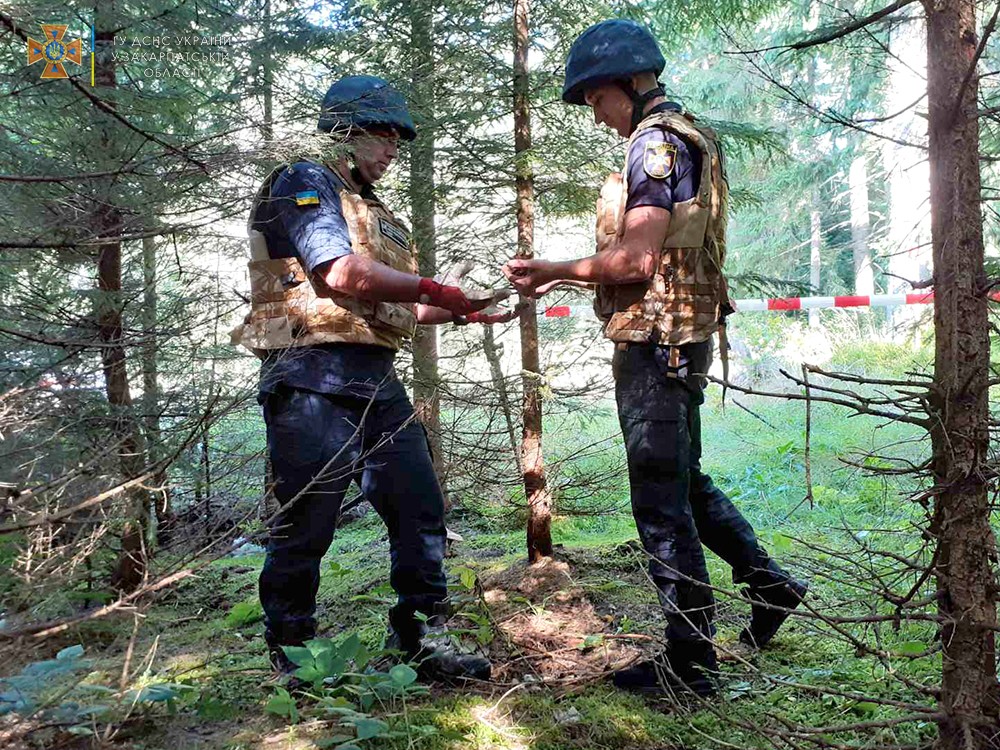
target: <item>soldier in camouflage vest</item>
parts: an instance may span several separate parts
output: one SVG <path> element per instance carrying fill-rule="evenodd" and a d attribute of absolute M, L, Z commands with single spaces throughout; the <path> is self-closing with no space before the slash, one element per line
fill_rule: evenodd
<path fill-rule="evenodd" d="M 390 646 L 418 663 L 418 671 L 426 678 L 489 677 L 491 664 L 483 657 L 458 651 L 443 634 L 446 605 L 444 499 L 433 469 L 426 437 L 392 364 L 397 350 L 412 336 L 416 325 L 449 322 L 504 322 L 510 315 L 480 312 L 492 299 L 471 302 L 461 288 L 420 277 L 408 230 L 377 197 L 372 188 L 395 158 L 399 139 L 411 140 L 417 136 L 403 97 L 379 77 L 351 76 L 330 86 L 317 127 L 344 145 L 343 154 L 328 163 L 300 161 L 274 169 L 256 195 L 249 220 L 251 310 L 231 338 L 263 359 L 259 398 L 267 427 L 267 444 L 280 513 L 273 524 L 259 586 L 272 665 L 285 676 L 295 670 L 283 647 L 301 645 L 316 635 L 315 614 L 320 562 L 331 543 L 346 490 L 354 480 L 386 524 L 390 545 L 390 582 L 399 598 L 389 613 Z"/>
<path fill-rule="evenodd" d="M 729 499 L 701 469 L 700 405 L 716 332 L 724 332 L 725 316 L 732 311 L 722 270 L 726 252 L 727 186 L 722 152 L 716 133 L 667 100 L 657 78 L 666 63 L 650 31 L 631 21 L 611 20 L 592 25 L 574 42 L 567 61 L 563 98 L 567 103 L 591 106 L 597 123 L 607 125 L 628 141 L 624 168 L 607 179 L 598 201 L 597 254 L 575 261 L 510 260 L 504 271 L 521 294 L 539 296 L 562 284 L 596 287 L 595 311 L 603 323 L 605 336 L 616 344 L 613 361 L 618 411 L 627 454 L 633 513 L 667 621 L 665 653 L 613 674 L 619 687 L 645 692 L 683 690 L 707 697 L 716 693 L 713 613 L 714 605 L 702 544 L 728 562 L 751 602 L 751 619 L 739 639 L 750 647 L 764 647 L 803 597 L 807 587 L 784 572 L 760 546 L 752 528 Z"/>

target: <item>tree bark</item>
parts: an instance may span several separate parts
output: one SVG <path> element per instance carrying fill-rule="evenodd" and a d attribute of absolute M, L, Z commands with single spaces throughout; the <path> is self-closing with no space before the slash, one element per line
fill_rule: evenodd
<path fill-rule="evenodd" d="M 874 275 L 869 244 L 870 232 L 870 216 L 868 196 L 868 178 L 865 155 L 861 154 L 853 160 L 849 172 L 851 237 L 854 265 L 854 287 L 856 295 L 871 295 L 875 294 L 874 283 Z"/>
<path fill-rule="evenodd" d="M 143 389 L 142 409 L 143 409 L 148 460 L 154 466 L 163 453 L 160 449 L 161 435 L 159 416 L 159 402 L 157 321 L 156 243 L 154 238 L 146 236 L 143 240 L 143 275 L 144 279 L 142 317 L 143 342 L 140 350 L 142 365 Z M 153 500 L 156 522 L 156 544 L 169 545 L 170 530 L 174 522 L 167 473 L 164 469 L 157 472 L 153 479 Z"/>
<path fill-rule="evenodd" d="M 113 418 L 112 427 L 113 443 L 116 447 L 120 471 L 126 480 L 142 475 L 145 465 L 145 451 L 139 425 L 133 410 L 123 342 L 122 247 L 121 239 L 123 219 L 121 211 L 115 203 L 112 183 L 106 183 L 97 203 L 99 207 L 95 213 L 95 232 L 101 240 L 97 263 L 97 282 L 100 293 L 95 304 L 95 316 L 101 348 L 101 356 L 106 395 Z M 146 489 L 136 487 L 127 492 L 121 553 L 111 578 L 111 586 L 128 593 L 138 587 L 144 578 L 147 566 L 150 499 Z M 95 36 L 100 45 L 101 52 L 95 61 L 95 85 L 107 89 L 116 87 L 115 63 L 109 51 L 115 34 L 101 22 L 114 16 L 110 3 L 98 9 Z M 100 129 L 101 151 L 113 160 L 111 126 L 104 113 L 94 113 Z"/>
<path fill-rule="evenodd" d="M 271 0 L 263 0 L 263 50 L 262 67 L 263 89 L 263 121 L 262 134 L 266 143 L 265 147 L 269 147 L 273 138 L 273 63 L 271 54 L 272 46 L 271 38 L 272 28 L 272 19 Z"/>
<path fill-rule="evenodd" d="M 212 500 L 212 480 L 210 450 L 210 430 L 206 415 L 206 421 L 203 427 L 200 444 L 199 475 L 199 482 L 202 483 L 204 503 L 204 529 L 207 539 L 211 542 L 213 517 Z"/>
<path fill-rule="evenodd" d="M 528 506 L 527 541 L 529 563 L 533 563 L 552 555 L 551 522 L 551 496 L 547 488 L 542 447 L 542 409 L 539 386 L 541 380 L 535 299 L 523 300 L 529 303 L 519 314 L 523 380 L 522 433 L 522 474 Z M 534 205 L 533 200 L 533 169 L 531 163 L 531 130 L 529 104 L 528 52 L 529 46 L 529 0 L 514 0 L 514 122 L 516 173 L 517 257 L 533 258 Z"/>
<path fill-rule="evenodd" d="M 272 13 L 270 0 L 264 0 L 263 46 L 264 54 L 262 63 L 263 73 L 263 121 L 262 133 L 265 143 L 265 149 L 269 149 L 273 140 L 273 62 L 271 54 Z M 279 504 L 274 494 L 274 478 L 269 449 L 264 449 L 264 482 L 259 511 L 262 520 L 267 521 L 276 515 L 279 509 Z"/>
<path fill-rule="evenodd" d="M 492 383 L 494 390 L 497 394 L 505 421 L 511 451 L 519 472 L 522 471 L 519 445 L 516 435 L 516 429 L 508 392 L 502 369 L 500 356 L 501 348 L 496 344 L 493 327 L 488 325 L 483 327 L 483 350 L 490 368 Z"/>
<path fill-rule="evenodd" d="M 988 420 L 989 335 L 982 217 L 980 209 L 979 137 L 977 115 L 978 79 L 970 73 L 977 45 L 973 0 L 935 0 L 924 2 L 927 20 L 929 155 L 932 247 L 935 278 L 935 372 L 932 439 L 935 486 L 932 531 L 938 543 L 938 561 L 935 571 L 939 594 L 939 612 L 946 620 L 941 629 L 943 664 L 940 703 L 944 714 L 937 746 L 943 750 L 986 748 L 997 730 L 998 696 L 995 661 L 996 593 L 995 569 L 996 543 L 990 524 L 987 455 L 989 445 Z"/>
<path fill-rule="evenodd" d="M 121 472 L 126 480 L 142 474 L 145 463 L 142 437 L 132 409 L 132 401 L 126 366 L 126 354 L 122 343 L 123 333 L 121 254 L 121 242 L 112 238 L 121 234 L 121 215 L 117 208 L 109 204 L 100 211 L 98 220 L 102 237 L 110 238 L 101 245 L 98 261 L 98 287 L 101 293 L 97 302 L 96 316 L 99 338 L 102 344 L 102 364 L 106 395 L 113 417 L 112 430 Z M 113 587 L 124 592 L 135 591 L 145 575 L 148 553 L 147 543 L 150 514 L 150 500 L 147 491 L 139 487 L 128 490 L 126 505 L 126 519 L 122 534 L 122 548 L 111 581 Z"/>
<path fill-rule="evenodd" d="M 432 7 L 426 0 L 410 0 L 411 42 L 411 83 L 420 135 L 410 146 L 410 199 L 413 240 L 416 246 L 420 275 L 432 278 L 437 273 L 435 220 L 436 214 L 436 188 L 434 171 L 435 149 L 435 109 L 434 102 L 435 68 Z M 436 474 L 448 504 L 447 480 L 442 448 L 442 435 L 440 417 L 440 387 L 437 328 L 433 326 L 418 326 L 413 339 L 414 393 L 414 406 L 417 414 L 427 431 Z"/>

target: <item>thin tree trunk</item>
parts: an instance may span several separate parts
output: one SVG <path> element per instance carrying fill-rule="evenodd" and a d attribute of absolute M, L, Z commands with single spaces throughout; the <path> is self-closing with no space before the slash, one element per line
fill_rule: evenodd
<path fill-rule="evenodd" d="M 268 146 L 273 139 L 273 64 L 271 55 L 272 43 L 271 39 L 272 23 L 271 0 L 263 0 L 263 50 L 262 67 L 263 89 L 263 136 Z"/>
<path fill-rule="evenodd" d="M 997 624 L 995 575 L 996 543 L 990 524 L 988 449 L 988 387 L 990 351 L 980 187 L 977 105 L 978 80 L 971 69 L 977 45 L 975 4 L 970 0 L 936 0 L 924 3 L 927 19 L 929 147 L 932 246 L 935 278 L 935 351 L 934 426 L 931 432 L 935 481 L 933 532 L 938 540 L 937 582 L 940 614 L 948 620 L 942 625 L 943 670 L 940 703 L 947 718 L 941 723 L 938 747 L 944 750 L 970 750 L 992 746 L 990 738 L 997 731 L 998 701 L 994 630 Z"/>
<path fill-rule="evenodd" d="M 212 522 L 212 481 L 210 451 L 210 441 L 209 426 L 206 420 L 202 433 L 200 444 L 200 461 L 199 470 L 200 478 L 203 483 L 204 513 L 204 529 L 207 537 L 211 538 Z"/>
<path fill-rule="evenodd" d="M 151 466 L 160 459 L 162 452 L 160 448 L 161 434 L 159 416 L 159 394 L 156 329 L 158 324 L 157 313 L 156 243 L 154 237 L 143 238 L 143 272 L 144 278 L 142 314 L 143 342 L 141 350 L 143 385 L 143 408 L 148 459 Z M 170 530 L 174 521 L 166 469 L 156 472 L 153 481 L 154 504 L 156 523 L 156 545 L 169 545 Z"/>
<path fill-rule="evenodd" d="M 435 70 L 432 7 L 426 0 L 410 0 L 411 42 L 411 81 L 420 136 L 410 147 L 410 197 L 413 238 L 417 252 L 420 275 L 431 278 L 437 273 L 435 220 L 436 212 L 436 190 L 434 170 L 435 150 L 435 111 L 434 100 Z M 414 373 L 414 407 L 427 432 L 436 473 L 447 503 L 448 499 L 445 465 L 443 459 L 440 413 L 440 387 L 437 328 L 433 326 L 418 326 L 412 345 Z"/>
<path fill-rule="evenodd" d="M 194 469 L 194 485 L 193 489 L 194 497 L 194 502 L 196 506 L 201 505 L 203 498 L 203 474 L 200 463 L 201 461 L 201 442 L 199 441 L 196 447 L 198 465 Z"/>
<path fill-rule="evenodd" d="M 519 471 L 522 471 L 521 466 L 520 449 L 516 434 L 515 423 L 500 359 L 500 347 L 496 346 L 493 327 L 488 325 L 483 327 L 483 349 L 490 368 L 493 389 L 497 394 L 506 425 L 511 451 Z"/>
<path fill-rule="evenodd" d="M 95 218 L 96 234 L 102 239 L 97 264 L 99 296 L 94 308 L 99 340 L 102 344 L 101 354 L 106 396 L 113 416 L 113 433 L 121 473 L 125 479 L 141 476 L 145 466 L 144 447 L 139 425 L 133 410 L 123 342 L 122 249 L 122 213 L 115 203 L 113 187 L 109 184 L 99 203 Z M 150 513 L 150 499 L 147 491 L 138 487 L 130 490 L 126 498 L 126 519 L 122 534 L 122 550 L 111 579 L 113 588 L 126 592 L 135 591 L 145 576 L 148 555 L 147 542 Z M 95 61 L 95 83 L 106 90 L 116 86 L 115 64 L 109 51 L 115 34 L 104 25 L 115 15 L 109 4 L 98 8 L 96 38 L 101 44 L 101 53 Z M 102 152 L 110 155 L 114 141 L 106 115 L 94 114 L 100 124 Z"/>
<path fill-rule="evenodd" d="M 264 119 L 262 131 L 266 147 L 269 148 L 273 138 L 273 63 L 271 55 L 271 43 L 272 23 L 271 0 L 264 0 L 263 48 L 264 54 L 262 63 L 263 75 L 263 115 Z M 264 455 L 264 484 L 259 511 L 263 520 L 269 519 L 277 513 L 279 504 L 274 494 L 274 479 L 269 450 L 265 446 Z"/>
<path fill-rule="evenodd" d="M 523 381 L 522 474 L 528 506 L 527 542 L 529 562 L 535 562 L 552 555 L 551 524 L 551 496 L 547 488 L 542 447 L 542 413 L 540 393 L 540 367 L 536 309 L 536 303 L 532 298 L 520 314 L 520 329 Z M 530 161 L 531 137 L 529 102 L 528 52 L 529 44 L 529 0 L 514 0 L 514 108 L 518 258 L 533 258 L 533 172 Z"/>
<path fill-rule="evenodd" d="M 819 190 L 813 190 L 812 205 L 810 216 L 811 220 L 810 249 L 810 294 L 816 294 L 820 293 L 821 271 L 822 225 Z M 810 328 L 817 328 L 819 324 L 819 311 L 811 308 L 808 312 L 808 319 Z"/>
<path fill-rule="evenodd" d="M 870 232 L 870 216 L 868 196 L 868 176 L 865 156 L 861 154 L 853 160 L 849 172 L 849 179 L 851 235 L 854 265 L 854 288 L 857 295 L 874 295 L 874 275 L 869 244 Z"/>
<path fill-rule="evenodd" d="M 102 362 L 106 396 L 113 415 L 113 430 L 122 476 L 127 479 L 141 475 L 145 466 L 143 443 L 133 408 L 126 366 L 126 356 L 122 341 L 123 335 L 121 255 L 121 242 L 112 238 L 121 234 L 121 215 L 117 208 L 109 206 L 100 211 L 101 236 L 109 238 L 100 248 L 98 262 L 98 286 L 101 293 L 96 306 L 96 315 L 99 338 L 102 344 Z M 112 587 L 130 593 L 141 583 L 145 573 L 148 555 L 147 544 L 150 515 L 150 497 L 143 488 L 132 488 L 128 493 L 126 504 L 126 520 L 122 535 L 122 550 L 112 578 Z"/>

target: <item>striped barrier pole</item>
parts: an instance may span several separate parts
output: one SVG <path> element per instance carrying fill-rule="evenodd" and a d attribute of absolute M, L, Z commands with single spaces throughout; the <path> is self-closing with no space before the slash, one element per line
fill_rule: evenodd
<path fill-rule="evenodd" d="M 749 299 L 736 301 L 734 305 L 738 311 L 777 311 L 865 307 L 882 307 L 925 304 L 933 303 L 934 295 L 932 291 L 906 294 L 882 295 L 863 295 L 799 297 L 767 299 Z"/>
<path fill-rule="evenodd" d="M 933 303 L 934 295 L 933 291 L 922 291 L 917 293 L 886 295 L 864 295 L 800 297 L 765 299 L 751 299 L 735 300 L 733 304 L 737 312 L 774 311 L 785 311 L 838 308 L 875 307 L 885 307 Z M 587 305 L 558 305 L 545 308 L 543 317 L 550 318 L 576 317 L 593 314 L 592 307 Z M 992 301 L 1000 301 L 1000 292 L 990 293 Z"/>

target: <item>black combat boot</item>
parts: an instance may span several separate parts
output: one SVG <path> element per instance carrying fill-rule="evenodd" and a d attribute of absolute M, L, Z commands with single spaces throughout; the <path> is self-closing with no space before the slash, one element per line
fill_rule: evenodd
<path fill-rule="evenodd" d="M 407 661 L 413 662 L 419 676 L 424 680 L 450 682 L 465 678 L 490 680 L 492 666 L 489 660 L 482 656 L 462 652 L 447 632 L 448 607 L 444 602 L 434 606 L 435 614 L 424 623 L 409 615 L 393 610 L 390 614 L 389 632 L 385 648 L 401 652 Z"/>
<path fill-rule="evenodd" d="M 695 643 L 671 643 L 670 647 L 654 658 L 639 662 L 630 667 L 612 672 L 612 681 L 617 688 L 645 694 L 676 697 L 692 695 L 702 698 L 711 698 L 717 694 L 716 680 L 718 673 L 718 663 L 712 643 L 699 642 Z"/>
<path fill-rule="evenodd" d="M 297 628 L 295 633 L 283 632 L 278 634 L 269 628 L 265 629 L 265 641 L 268 647 L 269 661 L 279 683 L 291 692 L 297 692 L 307 687 L 308 683 L 298 678 L 293 673 L 299 668 L 287 657 L 282 646 L 303 646 L 305 642 L 315 637 L 315 630 L 311 627 Z"/>
<path fill-rule="evenodd" d="M 808 588 L 806 583 L 790 578 L 783 584 L 757 588 L 749 588 L 744 591 L 745 596 L 751 600 L 751 619 L 749 627 L 742 629 L 738 639 L 746 645 L 759 649 L 764 648 L 772 639 L 789 614 L 789 610 L 796 608 L 803 600 Z"/>
<path fill-rule="evenodd" d="M 311 684 L 293 675 L 298 667 L 288 659 L 283 650 L 279 647 L 269 647 L 269 658 L 274 674 L 274 684 L 285 688 L 291 694 L 301 693 L 309 688 Z"/>

